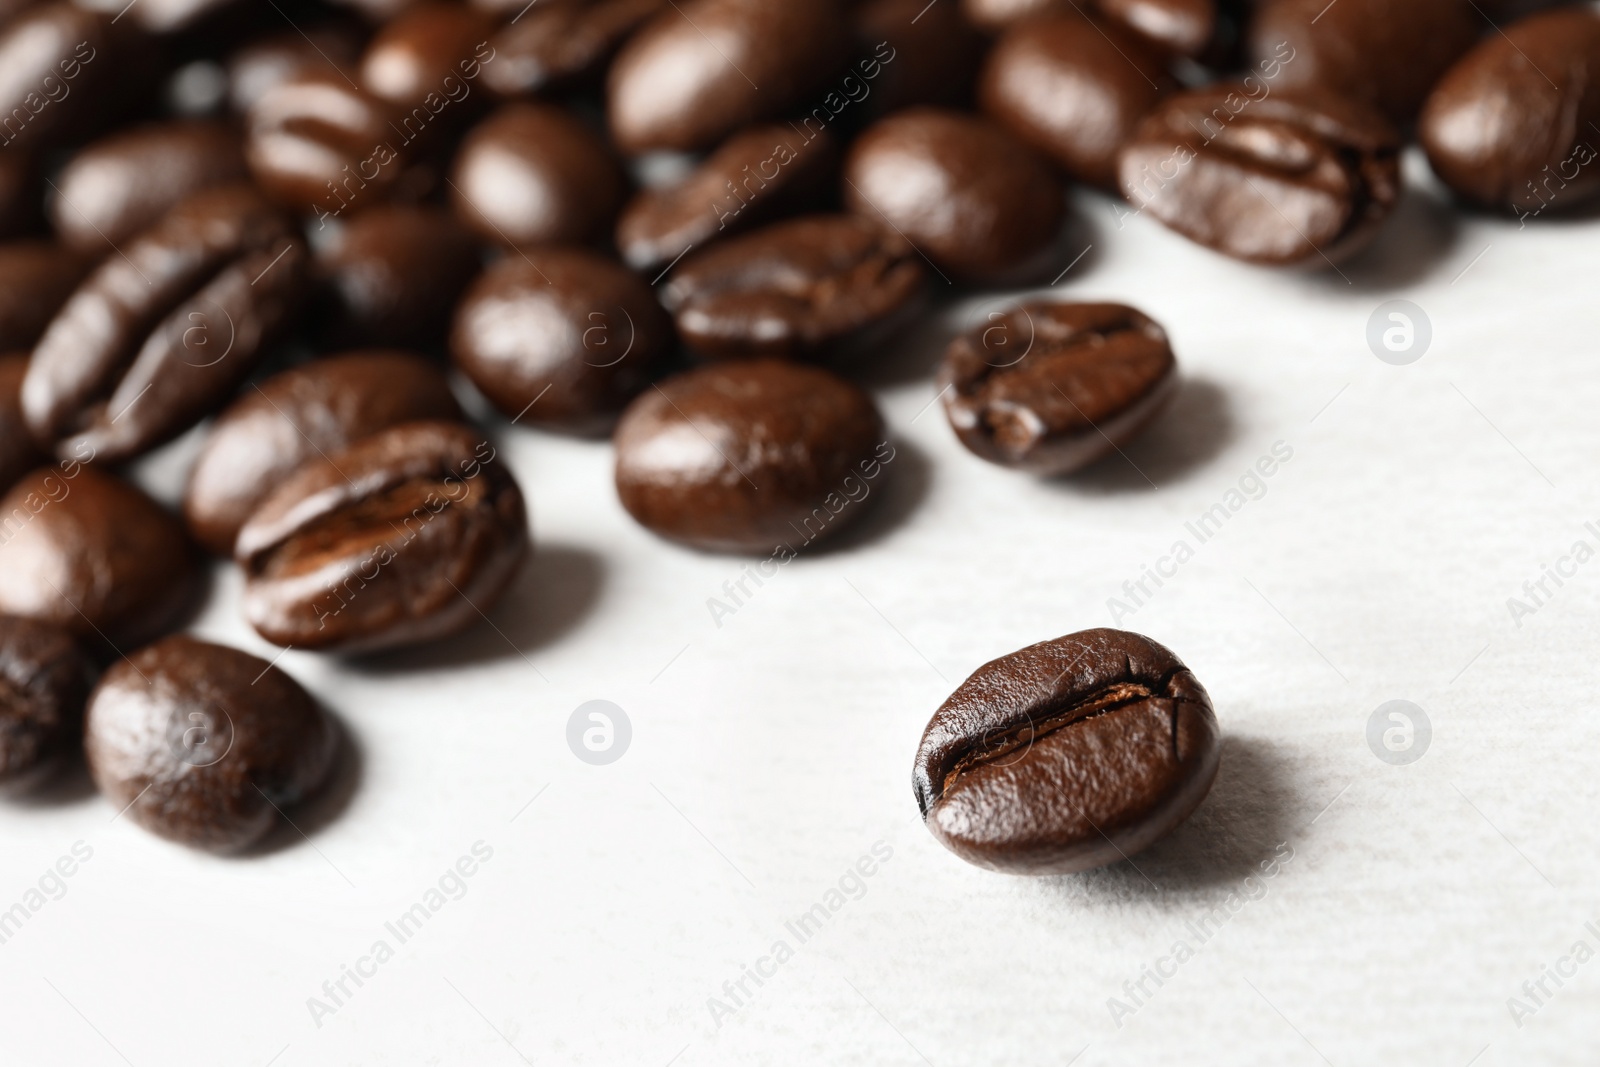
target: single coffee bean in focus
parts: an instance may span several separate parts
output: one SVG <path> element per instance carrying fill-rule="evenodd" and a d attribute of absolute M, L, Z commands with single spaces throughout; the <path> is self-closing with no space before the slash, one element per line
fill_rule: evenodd
<path fill-rule="evenodd" d="M 974 865 L 1011 874 L 1068 874 L 1116 862 L 1149 847 L 1190 816 L 1210 790 L 1220 764 L 1220 732 L 1209 697 L 1197 679 L 1173 653 L 1148 638 L 1124 631 L 1096 629 L 1037 644 L 983 665 L 955 691 L 928 723 L 915 759 L 913 784 L 926 825 L 940 843 Z"/>
<path fill-rule="evenodd" d="M 991 316 L 950 345 L 939 374 L 940 394 L 952 427 L 969 450 L 989 461 L 1043 475 L 1066 475 L 1112 453 L 1137 436 L 1174 394 L 1178 380 L 1177 365 L 1164 331 L 1141 312 L 1123 305 L 1030 301 Z"/>
<path fill-rule="evenodd" d="M 328 782 L 339 746 L 338 727 L 310 695 L 283 670 L 251 654 L 185 636 L 174 636 L 142 649 L 110 667 L 91 696 L 85 723 L 85 750 L 93 778 L 112 806 L 147 830 L 180 844 L 221 853 L 239 852 L 261 841 L 297 806 L 314 796 Z"/>
<path fill-rule="evenodd" d="M 297 648 L 363 652 L 427 642 L 459 631 L 481 619 L 505 590 L 528 551 L 528 525 L 525 500 L 506 463 L 479 430 L 448 422 L 413 422 L 391 427 L 304 464 L 265 499 L 239 532 L 234 557 L 245 572 L 244 610 L 247 620 L 268 641 Z"/>
<path fill-rule="evenodd" d="M 710 551 L 792 556 L 807 545 L 838 532 L 859 517 L 874 481 L 894 456 L 881 415 L 866 391 L 826 370 L 780 360 L 762 359 L 721 363 L 674 377 L 642 395 L 625 413 L 615 432 L 617 489 L 623 505 L 639 523 L 662 537 Z"/>

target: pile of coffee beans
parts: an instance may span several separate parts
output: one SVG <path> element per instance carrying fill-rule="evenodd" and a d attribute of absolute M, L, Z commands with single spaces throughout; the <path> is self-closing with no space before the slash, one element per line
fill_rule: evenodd
<path fill-rule="evenodd" d="M 892 429 L 853 375 L 942 299 L 983 288 L 1042 286 L 1071 266 L 1072 186 L 1109 196 L 1212 251 L 1262 266 L 1324 269 L 1368 247 L 1403 195 L 1400 154 L 1413 138 L 1462 206 L 1528 218 L 1577 207 L 1600 191 L 1600 14 L 1586 5 L 1491 0 L 475 0 L 17 0 L 0 10 L 0 789 L 30 790 L 80 754 L 110 800 L 156 834 L 215 851 L 247 850 L 331 780 L 343 735 L 316 700 L 273 664 L 180 634 L 206 593 L 207 553 L 243 571 L 245 619 L 275 645 L 353 655 L 435 641 L 478 622 L 532 551 L 526 499 L 494 439 L 514 426 L 612 441 L 619 501 L 638 524 L 689 549 L 788 558 L 857 518 L 845 504 L 893 458 Z M 1173 653 L 1138 635 L 1096 629 L 1031 647 L 980 668 L 933 717 L 916 757 L 915 790 L 930 830 L 958 856 L 1000 871 L 1059 874 L 1105 863 L 1146 847 L 1195 810 L 1218 770 L 1219 727 L 1205 691 Z M 976 458 L 1041 477 L 1068 477 L 1133 440 L 1178 389 L 1178 364 L 1166 330 L 1133 306 L 1018 300 L 950 344 L 936 379 L 952 432 Z M 125 465 L 201 427 L 179 515 L 122 477 Z M 493 433 L 465 412 L 499 412 Z"/>

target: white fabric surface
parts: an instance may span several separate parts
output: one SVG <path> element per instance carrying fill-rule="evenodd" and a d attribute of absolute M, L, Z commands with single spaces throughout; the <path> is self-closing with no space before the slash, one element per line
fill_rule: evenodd
<path fill-rule="evenodd" d="M 631 523 L 610 488 L 610 447 L 501 427 L 505 452 L 530 496 L 539 556 L 484 626 L 445 646 L 358 667 L 292 651 L 280 663 L 336 711 L 360 744 L 360 774 L 343 809 L 258 859 L 216 859 L 156 840 L 86 791 L 0 807 L 0 910 L 16 902 L 78 841 L 93 854 L 0 950 L 0 1064 L 601 1064 L 1068 1064 L 1576 1064 L 1592 1062 L 1600 962 L 1587 962 L 1538 1006 L 1523 989 L 1582 941 L 1600 950 L 1595 759 L 1600 562 L 1585 565 L 1519 626 L 1506 605 L 1600 518 L 1595 218 L 1511 221 L 1454 215 L 1431 190 L 1416 188 L 1376 251 L 1339 273 L 1277 274 L 1228 263 L 1138 218 L 1119 233 L 1107 199 L 1080 196 L 1088 254 L 1057 288 L 1064 296 L 1134 302 L 1168 327 L 1188 380 L 1172 409 L 1121 459 L 1067 482 L 1043 483 L 986 465 L 959 447 L 933 400 L 931 370 L 949 326 L 935 324 L 870 373 L 899 445 L 865 526 L 836 548 L 789 564 L 718 628 L 706 608 L 743 562 L 675 549 Z M 1076 877 L 1026 880 L 977 871 L 943 850 L 918 824 L 908 775 L 922 725 L 955 684 L 984 661 L 1036 641 L 1112 621 L 1107 605 L 1279 441 L 1294 455 L 1125 625 L 1170 645 L 1211 690 L 1226 737 L 1220 781 L 1196 818 L 1132 863 Z M 1380 363 L 1364 340 L 1369 315 L 1393 297 L 1413 300 L 1432 318 L 1433 348 L 1412 367 Z M 1432 719 L 1432 748 L 1410 767 L 1382 763 L 1366 745 L 1367 717 L 1389 699 L 1414 700 Z M 599 697 L 631 716 L 632 747 L 610 767 L 581 764 L 564 740 L 571 711 Z M 493 853 L 404 945 L 386 929 L 480 841 Z M 196 631 L 270 657 L 239 617 L 237 576 L 223 569 Z M 395 953 L 318 1020 L 307 1003 L 383 938 Z M 782 939 L 794 953 L 728 1017 L 707 1006 Z M 1182 940 L 1198 951 L 1120 1020 L 1108 1004 Z M 194 436 L 143 465 L 140 476 L 172 497 Z M 786 925 L 817 903 L 842 905 L 803 944 Z M 881 842 L 859 899 L 827 896 Z M 1202 946 L 1189 927 L 1211 912 L 1212 933 Z M 1538 1010 L 1513 1020 L 1509 997 Z"/>

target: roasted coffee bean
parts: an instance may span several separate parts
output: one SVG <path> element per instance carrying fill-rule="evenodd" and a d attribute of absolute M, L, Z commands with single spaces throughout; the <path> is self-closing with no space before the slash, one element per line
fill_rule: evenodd
<path fill-rule="evenodd" d="M 990 316 L 987 322 L 951 343 L 938 377 L 946 412 L 962 443 L 985 460 L 1043 475 L 1068 474 L 1108 455 L 1135 437 L 1171 397 L 1177 382 L 1177 365 L 1163 329 L 1137 310 L 1122 305 L 1034 302 Z"/>
<path fill-rule="evenodd" d="M 0 149 L 0 240 L 11 238 L 34 231 L 41 218 L 40 206 L 42 185 L 38 178 L 36 165 L 24 149 Z"/>
<path fill-rule="evenodd" d="M 91 13 L 65 1 L 37 6 L 20 14 L 0 31 L 0 145 L 7 151 L 54 145 L 89 132 L 133 101 L 139 88 L 130 60 L 134 52 L 148 47 L 136 41 L 128 24 L 117 25 L 111 16 Z"/>
<path fill-rule="evenodd" d="M 53 243 L 29 240 L 0 244 L 0 352 L 31 349 L 59 310 L 78 286 L 92 265 L 89 259 Z"/>
<path fill-rule="evenodd" d="M 823 369 L 780 360 L 749 360 L 704 367 L 673 378 L 640 396 L 627 410 L 616 430 L 616 485 L 623 505 L 641 525 L 661 536 L 702 550 L 792 556 L 802 547 L 842 530 L 860 514 L 869 483 L 895 455 L 874 402 L 861 388 Z"/>
<path fill-rule="evenodd" d="M 93 778 L 112 806 L 149 831 L 182 844 L 220 853 L 237 852 L 261 841 L 278 826 L 285 813 L 314 796 L 329 781 L 339 746 L 338 728 L 312 697 L 282 669 L 240 650 L 176 635 L 139 651 L 109 668 L 90 698 L 85 725 L 85 751 Z"/>
<path fill-rule="evenodd" d="M 1065 191 L 1044 162 L 1030 149 L 984 118 L 930 108 L 902 111 L 872 126 L 858 138 L 845 161 L 845 201 L 853 212 L 900 233 L 947 274 L 965 281 L 995 284 L 1030 281 L 1049 271 L 1065 209 Z"/>
<path fill-rule="evenodd" d="M 849 37 L 837 0 L 774 3 L 767 0 L 686 0 L 653 19 L 627 43 L 611 68 L 607 98 L 612 139 L 626 153 L 640 153 L 655 149 L 704 150 L 745 125 L 777 117 L 829 83 L 845 62 Z"/>
<path fill-rule="evenodd" d="M 8 22 L 23 11 L 30 7 L 36 6 L 39 0 L 0 0 L 0 27 Z"/>
<path fill-rule="evenodd" d="M 177 521 L 139 489 L 75 460 L 29 472 L 0 501 L 0 611 L 60 625 L 88 642 L 104 641 L 119 650 L 138 646 L 173 627 L 190 607 L 199 588 L 198 557 Z"/>
<path fill-rule="evenodd" d="M 430 206 L 381 206 L 354 217 L 333 240 L 317 252 L 315 269 L 324 291 L 326 320 L 322 327 L 329 345 L 408 345 L 431 350 L 443 344 L 454 304 L 481 266 L 477 242 L 448 213 Z"/>
<path fill-rule="evenodd" d="M 93 678 L 93 666 L 69 632 L 51 623 L 0 614 L 0 794 L 16 794 L 32 789 L 50 775 L 77 747 L 82 734 L 84 707 Z"/>
<path fill-rule="evenodd" d="M 239 6 L 239 0 L 144 0 L 130 7 L 122 8 L 113 0 L 87 0 L 83 6 L 100 9 L 114 16 L 124 12 L 135 25 L 152 34 L 172 34 L 191 28 L 205 20 L 230 8 Z"/>
<path fill-rule="evenodd" d="M 866 0 L 850 14 L 858 59 L 838 86 L 847 100 L 860 103 L 859 121 L 873 121 L 891 112 L 915 105 L 962 106 L 969 102 L 985 44 L 952 3 L 929 4 L 915 0 Z"/>
<path fill-rule="evenodd" d="M 1208 695 L 1194 675 L 1166 648 L 1137 634 L 1100 628 L 1037 644 L 988 663 L 972 674 L 931 718 L 914 761 L 914 789 L 927 826 L 941 844 L 972 864 L 1005 873 L 1039 875 L 1072 873 L 1112 863 L 1140 852 L 1170 832 L 1196 809 L 1212 786 L 1220 761 L 1219 729 Z"/>
<path fill-rule="evenodd" d="M 238 531 L 261 502 L 307 460 L 334 452 L 383 429 L 409 421 L 461 419 L 461 412 L 440 366 L 423 357 L 400 351 L 368 350 L 332 356 L 282 372 L 243 396 L 219 416 L 192 468 L 184 500 L 184 513 L 190 532 L 199 543 L 218 556 L 232 557 Z"/>
<path fill-rule="evenodd" d="M 869 347 L 917 307 L 926 275 L 920 258 L 904 238 L 868 219 L 843 215 L 815 215 L 787 221 L 721 243 L 685 259 L 663 289 L 661 300 L 674 313 L 680 336 L 691 349 L 709 359 L 733 359 L 765 356 L 825 360 L 851 355 Z"/>
<path fill-rule="evenodd" d="M 668 6 L 666 0 L 547 0 L 527 9 L 526 0 L 497 1 L 490 5 L 500 14 L 517 17 L 490 39 L 495 59 L 484 67 L 484 85 L 502 96 L 519 96 L 563 88 L 585 80 L 597 73 L 631 34 Z"/>
<path fill-rule="evenodd" d="M 451 345 L 454 362 L 500 412 L 522 423 L 579 434 L 606 434 L 627 402 L 648 384 L 670 347 L 672 328 L 648 284 L 620 264 L 590 252 L 573 249 L 545 249 L 503 258 L 474 285 L 459 305 Z"/>
<path fill-rule="evenodd" d="M 41 450 L 29 431 L 22 413 L 20 393 L 28 362 L 27 353 L 0 354 L 0 493 L 6 492 L 24 474 L 49 461 L 49 457 Z"/>
<path fill-rule="evenodd" d="M 370 22 L 377 24 L 386 23 L 419 4 L 422 0 L 333 0 L 333 2 L 356 11 Z"/>
<path fill-rule="evenodd" d="M 624 259 L 637 270 L 653 272 L 675 262 L 689 250 L 782 216 L 819 206 L 836 185 L 840 159 L 836 141 L 825 129 L 806 133 L 786 125 L 756 126 L 733 136 L 679 184 L 640 192 L 627 206 L 618 221 L 616 240 Z"/>
<path fill-rule="evenodd" d="M 1147 117 L 1121 154 L 1119 169 L 1123 193 L 1140 211 L 1149 211 L 1163 224 L 1201 244 L 1239 259 L 1276 266 L 1336 264 L 1367 245 L 1393 210 L 1400 192 L 1399 138 L 1378 113 L 1350 99 L 1275 93 L 1252 101 L 1243 89 L 1223 85 L 1167 98 Z"/>
<path fill-rule="evenodd" d="M 443 422 L 414 422 L 392 427 L 303 465 L 263 502 L 240 531 L 234 555 L 246 572 L 244 603 L 247 620 L 269 641 L 298 648 L 363 652 L 429 641 L 459 631 L 483 617 L 507 586 L 529 548 L 525 499 L 504 461 L 476 430 Z"/>
<path fill-rule="evenodd" d="M 1267 77 L 1273 91 L 1313 91 L 1348 97 L 1375 106 L 1397 124 L 1411 123 L 1432 87 L 1456 59 L 1468 51 L 1488 24 L 1470 0 L 1342 0 L 1331 6 L 1323 0 L 1274 0 L 1260 5 L 1246 35 L 1248 56 L 1261 66 L 1275 64 L 1276 75 Z"/>
<path fill-rule="evenodd" d="M 520 103 L 505 105 L 468 134 L 454 163 L 451 182 L 454 208 L 463 223 L 488 240 L 519 246 L 550 243 L 589 243 L 608 236 L 626 190 L 626 176 L 602 139 L 563 109 L 543 104 Z"/>
<path fill-rule="evenodd" d="M 75 155 L 57 178 L 49 209 L 55 231 L 66 246 L 94 254 L 110 254 L 114 249 L 160 220 L 172 207 L 198 190 L 247 180 L 248 176 L 239 135 L 225 124 L 201 120 L 182 120 L 127 129 L 90 145 Z"/>
<path fill-rule="evenodd" d="M 1216 37 L 1219 25 L 1218 0 L 1095 0 L 1095 5 L 1105 17 L 1131 30 L 1153 44 L 1172 54 L 1192 57 L 1201 55 Z"/>
<path fill-rule="evenodd" d="M 1160 98 L 1177 87 L 1160 55 L 1138 38 L 1110 24 L 1097 23 L 1073 12 L 1039 18 L 1004 34 L 987 58 L 979 91 L 985 110 L 1014 134 L 1052 159 L 1072 177 L 1105 188 L 1117 188 L 1117 151 Z"/>
<path fill-rule="evenodd" d="M 23 406 L 36 440 L 58 443 L 60 456 L 79 455 L 84 448 L 108 463 L 130 458 L 173 438 L 221 405 L 246 377 L 293 314 L 302 290 L 308 253 L 286 220 L 249 186 L 230 186 L 198 192 L 175 208 L 164 219 L 106 259 L 65 304 L 36 346 L 23 391 Z"/>
<path fill-rule="evenodd" d="M 246 159 L 258 184 L 276 200 L 298 211 L 315 213 L 321 222 L 363 210 L 397 197 L 412 179 L 411 160 L 416 141 L 426 134 L 432 123 L 420 128 L 413 122 L 402 125 L 399 109 L 354 86 L 338 73 L 309 67 L 265 91 L 249 114 Z"/>
<path fill-rule="evenodd" d="M 1418 133 L 1435 172 L 1451 189 L 1472 203 L 1531 217 L 1548 208 L 1565 211 L 1600 193 L 1600 166 L 1595 166 L 1600 138 L 1600 82 L 1592 75 L 1600 66 L 1600 14 L 1590 7 L 1576 6 L 1533 16 L 1489 37 L 1455 65 L 1435 87 L 1419 120 Z"/>
<path fill-rule="evenodd" d="M 253 40 L 233 55 L 227 62 L 228 97 L 231 108 L 240 115 L 247 114 L 268 91 L 306 71 L 319 71 L 337 77 L 341 71 L 354 80 L 357 74 L 362 43 L 360 34 L 352 27 L 336 23 L 309 27 L 303 33 L 295 30 Z"/>
<path fill-rule="evenodd" d="M 423 106 L 427 114 L 442 115 L 449 109 L 460 109 L 471 94 L 470 79 L 476 77 L 482 63 L 495 55 L 488 42 L 494 30 L 493 20 L 485 13 L 457 4 L 425 3 L 402 13 L 383 27 L 363 54 L 359 79 L 364 89 L 405 111 Z"/>
<path fill-rule="evenodd" d="M 960 0 L 961 12 L 971 24 L 987 32 L 996 34 L 1020 23 L 1043 15 L 1072 10 L 1076 5 L 1070 0 Z"/>

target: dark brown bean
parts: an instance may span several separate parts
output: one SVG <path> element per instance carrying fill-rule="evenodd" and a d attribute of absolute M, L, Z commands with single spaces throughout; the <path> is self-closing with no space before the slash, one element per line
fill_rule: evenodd
<path fill-rule="evenodd" d="M 1168 53 L 1191 57 L 1200 56 L 1215 39 L 1219 28 L 1218 0 L 1095 0 L 1095 5 L 1105 17 L 1132 31 Z"/>
<path fill-rule="evenodd" d="M 1281 63 L 1281 74 L 1272 81 L 1274 90 L 1319 92 L 1348 97 L 1374 106 L 1400 125 L 1411 123 L 1429 91 L 1455 60 L 1469 50 L 1488 24 L 1470 0 L 1409 0 L 1401 5 L 1390 0 L 1342 0 L 1331 6 L 1323 0 L 1274 0 L 1259 7 L 1248 31 L 1247 52 L 1256 64 Z"/>
<path fill-rule="evenodd" d="M 490 40 L 496 57 L 484 67 L 484 84 L 502 96 L 519 96 L 562 88 L 586 80 L 598 72 L 632 33 L 667 7 L 667 0 L 543 0 L 502 29 Z M 526 0 L 493 4 L 498 13 L 515 16 L 526 8 Z"/>
<path fill-rule="evenodd" d="M 89 271 L 91 260 L 51 242 L 28 240 L 0 245 L 0 352 L 32 348 L 51 321 Z"/>
<path fill-rule="evenodd" d="M 397 196 L 411 179 L 410 164 L 415 142 L 432 126 L 403 125 L 399 109 L 357 88 L 337 73 L 309 67 L 265 91 L 247 117 L 246 159 L 259 186 L 278 201 L 298 211 L 313 212 L 322 220 L 362 211 Z"/>
<path fill-rule="evenodd" d="M 377 24 L 386 23 L 419 4 L 422 0 L 332 0 L 337 4 L 354 10 L 370 22 Z"/>
<path fill-rule="evenodd" d="M 464 224 L 488 240 L 515 246 L 554 243 L 590 243 L 608 235 L 626 190 L 626 177 L 602 139 L 561 108 L 548 105 L 518 103 L 502 107 L 468 134 L 453 165 L 452 190 L 454 210 Z"/>
<path fill-rule="evenodd" d="M 1177 365 L 1163 329 L 1137 310 L 1122 305 L 1061 303 L 1033 301 L 995 315 L 952 343 L 941 367 L 939 382 L 946 412 L 960 439 L 972 452 L 989 461 L 1043 475 L 1064 475 L 1104 457 L 1134 438 L 1170 399 L 1177 382 Z"/>
<path fill-rule="evenodd" d="M 361 49 L 361 35 L 352 27 L 339 23 L 309 27 L 303 31 L 293 30 L 252 40 L 229 59 L 227 64 L 229 103 L 237 114 L 246 115 L 268 91 L 305 71 L 319 71 L 337 77 L 342 70 L 352 81 L 356 77 Z"/>
<path fill-rule="evenodd" d="M 629 400 L 648 385 L 670 348 L 672 328 L 648 284 L 620 264 L 585 250 L 544 249 L 502 259 L 473 286 L 458 308 L 451 346 L 455 363 L 499 411 L 519 422 L 577 434 L 607 434 Z"/>
<path fill-rule="evenodd" d="M 477 242 L 446 212 L 432 206 L 379 206 L 352 218 L 334 240 L 318 250 L 315 265 L 326 299 L 324 334 L 328 345 L 409 345 L 429 350 L 443 346 L 454 304 L 481 266 Z"/>
<path fill-rule="evenodd" d="M 1333 265 L 1366 247 L 1393 210 L 1400 192 L 1399 138 L 1378 113 L 1352 100 L 1277 93 L 1251 101 L 1244 89 L 1223 85 L 1167 98 L 1146 119 L 1120 155 L 1120 177 L 1124 195 L 1139 208 L 1190 239 L 1231 256 L 1267 266 Z"/>
<path fill-rule="evenodd" d="M 704 367 L 673 378 L 639 397 L 624 415 L 616 430 L 616 485 L 623 505 L 642 526 L 661 536 L 702 550 L 793 556 L 798 549 L 842 530 L 861 513 L 866 484 L 895 456 L 876 405 L 862 389 L 826 370 L 779 360 L 749 360 Z"/>
<path fill-rule="evenodd" d="M 239 135 L 225 124 L 201 120 L 181 120 L 126 129 L 94 143 L 77 153 L 58 176 L 48 210 L 56 233 L 66 246 L 89 253 L 106 254 L 155 223 L 179 202 L 200 189 L 247 180 L 248 176 Z"/>
<path fill-rule="evenodd" d="M 130 25 L 115 25 L 112 16 L 92 13 L 65 1 L 32 7 L 0 29 L 0 145 L 7 151 L 52 145 L 89 132 L 137 98 L 140 87 L 129 62 L 133 52 L 148 47 L 134 40 Z"/>
<path fill-rule="evenodd" d="M 82 735 L 84 707 L 93 679 L 93 665 L 69 632 L 53 624 L 0 614 L 0 794 L 15 795 L 38 787 L 77 749 Z"/>
<path fill-rule="evenodd" d="M 1162 57 L 1138 38 L 1109 24 L 1098 24 L 1074 12 L 1039 18 L 1004 34 L 989 54 L 981 79 L 980 94 L 985 110 L 1015 135 L 1052 159 L 1073 178 L 1105 188 L 1117 188 L 1117 152 L 1157 101 L 1176 87 Z"/>
<path fill-rule="evenodd" d="M 1188 817 L 1209 792 L 1220 762 L 1219 728 L 1208 695 L 1194 675 L 1166 648 L 1137 634 L 1101 628 L 1043 642 L 988 663 L 966 680 L 935 714 L 923 735 L 914 766 L 914 789 L 927 826 L 939 842 L 974 865 L 1013 874 L 1067 874 L 1116 862 L 1149 847 Z"/>
<path fill-rule="evenodd" d="M 252 654 L 185 636 L 173 636 L 138 652 L 108 669 L 89 701 L 85 730 L 85 749 L 93 779 L 114 807 L 154 834 L 186 845 L 220 853 L 238 852 L 262 841 L 298 805 L 313 797 L 330 779 L 339 745 L 339 730 L 315 700 L 285 672 Z"/>
<path fill-rule="evenodd" d="M 984 42 L 950 2 L 929 5 L 925 0 L 866 0 L 850 14 L 858 59 L 840 85 L 847 99 L 858 99 L 852 93 L 864 92 L 859 120 L 872 121 L 898 109 L 918 105 L 957 106 L 968 104 L 984 50 Z"/>
<path fill-rule="evenodd" d="M 37 344 L 24 386 L 23 403 L 31 430 L 40 442 L 56 442 L 61 456 L 89 453 L 109 463 L 129 458 L 171 439 L 220 406 L 243 381 L 294 312 L 303 288 L 308 253 L 286 220 L 251 187 L 231 186 L 197 192 L 102 265 L 67 302 Z"/>
<path fill-rule="evenodd" d="M 0 356 L 0 493 L 7 491 L 22 475 L 49 461 L 49 457 L 41 450 L 29 431 L 21 409 L 21 386 L 27 370 L 28 358 L 27 353 L 12 353 Z"/>
<path fill-rule="evenodd" d="M 386 23 L 365 51 L 360 68 L 360 82 L 367 91 L 407 112 L 422 105 L 435 116 L 448 109 L 459 109 L 471 92 L 465 74 L 494 54 L 488 43 L 495 26 L 487 14 L 459 4 L 426 3 L 413 7 Z"/>
<path fill-rule="evenodd" d="M 1436 173 L 1451 189 L 1473 204 L 1533 217 L 1547 209 L 1568 210 L 1600 194 L 1600 166 L 1595 166 L 1600 138 L 1600 83 L 1592 74 L 1600 65 L 1600 14 L 1590 7 L 1575 6 L 1533 16 L 1489 37 L 1452 67 L 1431 93 L 1419 121 L 1418 134 Z"/>
<path fill-rule="evenodd" d="M 926 276 L 921 260 L 905 239 L 867 219 L 843 215 L 817 215 L 786 221 L 721 243 L 685 259 L 662 291 L 662 302 L 674 312 L 679 333 L 687 346 L 708 359 L 771 357 L 829 360 L 863 351 L 916 309 Z"/>
<path fill-rule="evenodd" d="M 835 0 L 775 3 L 764 0 L 685 0 L 651 21 L 627 43 L 611 68 L 607 98 L 612 139 L 629 154 L 658 149 L 705 150 L 744 125 L 776 117 L 828 83 L 843 65 L 849 44 L 845 20 Z"/>
<path fill-rule="evenodd" d="M 119 649 L 134 648 L 173 627 L 192 604 L 199 587 L 198 559 L 179 522 L 140 490 L 75 460 L 35 470 L 16 483 L 0 502 L 0 612 L 36 619 L 62 626 L 88 642 L 104 641 Z"/>
<path fill-rule="evenodd" d="M 307 460 L 337 451 L 378 431 L 402 423 L 428 419 L 455 420 L 462 416 L 441 368 L 430 360 L 406 352 L 374 350 L 335 355 L 277 374 L 245 394 L 219 416 L 192 468 L 184 499 L 184 514 L 190 531 L 199 543 L 217 555 L 231 558 L 239 529 L 265 498 Z"/>
<path fill-rule="evenodd" d="M 0 240 L 12 238 L 34 231 L 41 219 L 42 186 L 35 162 L 24 149 L 6 148 L 0 150 Z"/>
<path fill-rule="evenodd" d="M 125 13 L 128 21 L 151 34 L 173 34 L 191 28 L 214 15 L 239 5 L 237 0 L 140 0 L 140 2 L 124 9 L 112 2 L 101 5 L 110 14 L 119 16 Z M 98 6 L 91 3 L 84 6 Z"/>
<path fill-rule="evenodd" d="M 430 641 L 470 626 L 499 598 L 528 550 L 527 518 L 523 497 L 507 466 L 477 431 L 453 423 L 415 422 L 392 427 L 303 465 L 266 499 L 240 531 L 235 554 L 246 575 L 244 605 L 247 619 L 266 640 L 299 648 L 363 652 Z"/>
<path fill-rule="evenodd" d="M 1023 22 L 1042 15 L 1062 12 L 1074 8 L 1070 0 L 960 0 L 961 11 L 971 24 L 989 33 L 997 34 Z"/>
<path fill-rule="evenodd" d="M 892 115 L 866 130 L 853 145 L 845 165 L 845 203 L 855 213 L 897 231 L 950 276 L 967 281 L 998 284 L 1036 280 L 1053 266 L 1056 240 L 1065 212 L 1065 191 L 1043 161 L 1004 130 L 983 118 L 931 108 L 915 108 Z"/>
<path fill-rule="evenodd" d="M 733 136 L 679 184 L 639 192 L 627 206 L 618 221 L 616 239 L 624 259 L 637 270 L 652 272 L 678 261 L 687 251 L 784 215 L 820 206 L 836 185 L 840 156 L 835 139 L 825 129 L 806 133 L 786 125 L 753 127 Z"/>

